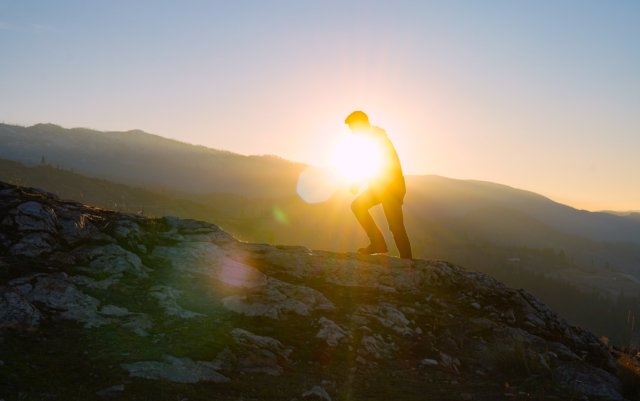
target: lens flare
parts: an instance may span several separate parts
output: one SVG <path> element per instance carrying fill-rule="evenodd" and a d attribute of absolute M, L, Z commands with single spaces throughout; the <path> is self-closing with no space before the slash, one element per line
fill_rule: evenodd
<path fill-rule="evenodd" d="M 297 185 L 297 192 L 301 199 L 308 203 L 319 203 L 327 201 L 339 188 L 339 184 L 334 175 L 329 170 L 315 167 L 308 167 L 299 175 Z"/>
<path fill-rule="evenodd" d="M 276 206 L 272 208 L 272 213 L 274 220 L 278 223 L 282 225 L 286 225 L 290 222 L 289 221 L 287 214 L 280 208 Z"/>
<path fill-rule="evenodd" d="M 297 185 L 297 193 L 306 203 L 318 203 L 325 202 L 341 188 L 345 188 L 345 184 L 365 184 L 381 174 L 384 162 L 384 155 L 382 147 L 378 140 L 367 133 L 357 132 L 347 134 L 337 143 L 329 158 L 330 166 L 326 168 L 308 167 L 299 175 Z"/>

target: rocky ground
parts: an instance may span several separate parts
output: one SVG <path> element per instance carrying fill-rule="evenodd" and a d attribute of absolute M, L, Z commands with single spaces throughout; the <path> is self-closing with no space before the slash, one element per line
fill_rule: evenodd
<path fill-rule="evenodd" d="M 593 334 L 568 324 L 529 293 L 509 288 L 481 273 L 470 272 L 446 262 L 418 260 L 411 264 L 392 257 L 332 253 L 301 248 L 239 242 L 213 224 L 167 217 L 155 219 L 103 210 L 59 199 L 43 191 L 0 184 L 0 400 L 85 400 L 89 399 L 156 400 L 606 400 L 638 399 L 638 359 L 602 344 Z"/>

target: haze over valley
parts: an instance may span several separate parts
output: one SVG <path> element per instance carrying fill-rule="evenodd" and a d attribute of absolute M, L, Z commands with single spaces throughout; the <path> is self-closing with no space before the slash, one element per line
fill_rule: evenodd
<path fill-rule="evenodd" d="M 41 188 L 65 198 L 109 208 L 152 216 L 173 215 L 216 223 L 241 240 L 302 246 L 348 253 L 367 241 L 348 208 L 353 196 L 345 188 L 337 190 L 326 202 L 307 204 L 296 193 L 297 179 L 307 166 L 272 156 L 248 156 L 187 144 L 139 131 L 105 132 L 83 129 L 67 129 L 51 124 L 40 124 L 29 127 L 1 124 L 0 132 L 0 181 Z M 534 292 L 566 318 L 620 342 L 637 341 L 637 329 L 630 324 L 629 316 L 638 314 L 637 303 L 633 299 L 640 291 L 640 221 L 635 214 L 598 213 L 575 209 L 555 202 L 541 195 L 495 183 L 426 175 L 407 177 L 408 194 L 405 200 L 405 219 L 416 257 L 448 260 L 470 269 L 488 272 L 510 285 L 522 287 Z M 385 227 L 380 212 L 375 218 Z"/>

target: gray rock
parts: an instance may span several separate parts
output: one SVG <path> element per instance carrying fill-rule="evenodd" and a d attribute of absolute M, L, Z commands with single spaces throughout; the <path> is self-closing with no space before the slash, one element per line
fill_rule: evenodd
<path fill-rule="evenodd" d="M 552 373 L 554 381 L 556 381 L 567 388 L 585 395 L 589 397 L 594 397 L 614 401 L 622 401 L 626 399 L 621 395 L 621 383 L 615 376 L 605 371 L 592 366 L 576 362 L 574 362 L 557 367 Z"/>
<path fill-rule="evenodd" d="M 153 324 L 151 317 L 144 313 L 132 313 L 126 308 L 119 307 L 114 305 L 105 305 L 100 311 L 101 314 L 111 317 L 112 322 L 117 323 L 138 335 L 143 337 L 148 335 L 147 330 L 151 328 Z"/>
<path fill-rule="evenodd" d="M 100 232 L 93 221 L 102 219 L 97 216 L 77 210 L 60 210 L 58 213 L 58 222 L 59 232 L 64 240 L 68 244 L 73 245 L 82 240 L 97 236 Z"/>
<path fill-rule="evenodd" d="M 289 355 L 293 351 L 274 338 L 256 335 L 244 329 L 236 328 L 230 333 L 232 338 L 232 344 L 218 355 L 216 359 L 217 363 L 226 370 L 232 370 L 249 373 L 262 373 L 275 376 L 282 375 L 284 365 L 290 364 Z"/>
<path fill-rule="evenodd" d="M 240 345 L 260 348 L 261 349 L 270 349 L 283 356 L 288 355 L 289 351 L 286 350 L 279 341 L 270 337 L 256 335 L 247 330 L 239 328 L 235 328 L 230 333 L 236 343 Z"/>
<path fill-rule="evenodd" d="M 187 219 L 182 219 L 172 216 L 164 216 L 162 219 L 169 228 L 169 234 L 175 234 L 180 233 L 188 236 L 193 235 L 206 235 L 209 241 L 225 243 L 235 241 L 232 236 L 222 230 L 217 226 L 213 224 L 195 220 Z"/>
<path fill-rule="evenodd" d="M 316 336 L 318 338 L 324 339 L 329 346 L 334 347 L 348 338 L 348 333 L 336 323 L 322 316 L 319 320 L 321 327 L 319 331 Z"/>
<path fill-rule="evenodd" d="M 392 359 L 397 351 L 395 344 L 386 342 L 380 334 L 375 334 L 373 335 L 367 335 L 362 337 L 361 346 L 358 350 L 358 354 L 375 359 L 381 360 L 384 359 Z"/>
<path fill-rule="evenodd" d="M 381 256 L 347 256 L 329 252 L 317 251 L 310 252 L 304 248 L 283 249 L 253 244 L 246 244 L 245 249 L 260 252 L 256 256 L 283 273 L 297 277 L 319 278 L 336 285 L 352 287 L 367 287 L 391 293 L 399 291 L 417 291 L 426 284 L 430 285 L 448 282 L 452 282 L 455 277 L 460 274 L 461 269 L 442 262 L 413 261 L 410 269 L 406 262 L 400 259 Z"/>
<path fill-rule="evenodd" d="M 580 359 L 574 352 L 565 345 L 551 340 L 548 344 L 549 350 L 555 354 L 559 359 L 567 361 L 574 361 Z"/>
<path fill-rule="evenodd" d="M 333 401 L 325 389 L 321 386 L 315 385 L 311 389 L 306 391 L 302 394 L 302 398 L 306 400 L 330 401 Z"/>
<path fill-rule="evenodd" d="M 188 358 L 182 358 L 166 355 L 163 362 L 153 361 L 144 361 L 121 365 L 131 376 L 154 380 L 166 380 L 179 383 L 196 383 L 205 381 L 209 382 L 222 383 L 229 382 L 229 378 L 219 373 L 217 365 L 211 362 L 199 361 L 194 361 Z"/>
<path fill-rule="evenodd" d="M 118 283 L 122 276 L 122 274 L 115 274 L 103 280 L 96 280 L 86 276 L 81 275 L 77 275 L 70 277 L 71 281 L 76 284 L 82 286 L 94 289 L 106 290 L 116 283 Z"/>
<path fill-rule="evenodd" d="M 447 370 L 448 370 L 455 373 L 459 373 L 460 362 L 458 358 L 453 357 L 445 353 L 440 352 L 440 365 Z"/>
<path fill-rule="evenodd" d="M 101 308 L 100 313 L 104 315 L 111 316 L 125 316 L 130 314 L 127 308 L 120 307 L 113 305 L 106 305 Z"/>
<path fill-rule="evenodd" d="M 132 313 L 120 320 L 122 327 L 126 328 L 130 330 L 137 335 L 144 337 L 148 336 L 150 334 L 146 331 L 153 327 L 153 322 L 151 318 L 148 314 L 142 313 Z"/>
<path fill-rule="evenodd" d="M 147 267 L 143 265 L 139 257 L 135 254 L 126 250 L 118 245 L 114 244 L 108 244 L 104 246 L 90 248 L 85 251 L 88 255 L 90 259 L 89 269 L 96 271 L 115 274 L 120 273 L 125 273 L 132 274 L 138 277 L 146 277 L 151 270 Z"/>
<path fill-rule="evenodd" d="M 42 318 L 40 311 L 31 304 L 20 292 L 13 288 L 6 286 L 0 286 L 0 329 L 5 328 L 9 328 L 19 330 L 33 330 L 37 328 Z"/>
<path fill-rule="evenodd" d="M 178 305 L 177 300 L 183 292 L 174 288 L 162 285 L 158 285 L 151 288 L 150 294 L 157 299 L 160 305 L 168 315 L 188 319 L 200 316 L 205 316 L 205 315 L 187 310 Z"/>
<path fill-rule="evenodd" d="M 411 335 L 415 333 L 409 326 L 409 321 L 405 316 L 405 315 L 392 305 L 387 303 L 382 303 L 378 305 L 362 305 L 358 307 L 354 316 L 355 320 L 366 325 L 369 319 L 373 319 L 379 322 L 383 326 L 391 329 L 399 334 L 406 335 Z"/>
<path fill-rule="evenodd" d="M 305 316 L 315 310 L 329 310 L 334 308 L 333 304 L 317 291 L 307 287 L 290 284 L 277 279 L 268 277 L 257 269 L 235 260 L 227 256 L 223 248 L 211 242 L 182 242 L 176 247 L 157 247 L 151 255 L 169 262 L 175 268 L 185 272 L 207 275 L 220 283 L 225 287 L 242 290 L 241 294 L 229 296 L 223 299 L 223 304 L 226 308 L 235 312 L 249 316 L 264 316 L 276 319 L 280 319 L 288 313 L 294 313 Z"/>
<path fill-rule="evenodd" d="M 95 393 L 100 397 L 105 398 L 114 398 L 119 396 L 123 392 L 125 388 L 124 384 L 117 384 L 119 385 L 114 385 L 110 387 L 99 390 Z"/>
<path fill-rule="evenodd" d="M 29 302 L 43 305 L 62 318 L 73 320 L 85 323 L 85 327 L 96 327 L 106 324 L 110 321 L 104 318 L 97 313 L 97 308 L 99 304 L 98 300 L 80 291 L 67 277 L 63 272 L 52 275 L 40 274 L 25 278 L 17 279 L 10 282 Z"/>
<path fill-rule="evenodd" d="M 132 219 L 118 219 L 113 225 L 110 231 L 111 235 L 121 244 L 126 248 L 137 254 L 148 254 L 148 249 L 144 244 L 146 239 L 150 236 L 142 229 L 138 223 Z"/>
<path fill-rule="evenodd" d="M 50 207 L 41 205 L 41 203 L 33 201 L 29 201 L 21 204 L 9 212 L 8 216 L 2 222 L 2 226 L 12 226 L 21 232 L 38 231 L 52 233 L 56 233 L 56 216 L 54 211 Z"/>
<path fill-rule="evenodd" d="M 510 324 L 514 324 L 516 321 L 515 315 L 514 314 L 513 309 L 508 309 L 503 315 L 506 321 Z"/>
<path fill-rule="evenodd" d="M 546 341 L 542 338 L 530 333 L 522 329 L 505 326 L 493 330 L 489 343 L 478 347 L 479 351 L 477 355 L 478 359 L 482 360 L 485 367 L 499 369 L 505 365 L 525 366 L 528 371 L 539 374 L 544 373 L 548 373 L 552 367 L 558 363 L 558 355 L 552 350 L 557 350 L 562 353 L 568 353 L 562 357 L 569 360 L 578 357 L 574 355 L 570 357 L 571 351 L 560 344 Z"/>
<path fill-rule="evenodd" d="M 135 241 L 139 240 L 142 236 L 142 232 L 139 225 L 134 221 L 125 219 L 121 219 L 113 223 L 113 227 L 111 231 L 112 236 L 119 240 L 130 241 Z"/>
<path fill-rule="evenodd" d="M 282 319 L 288 314 L 293 313 L 303 316 L 308 316 L 312 311 L 319 310 L 333 310 L 335 307 L 325 296 L 316 290 L 306 287 L 287 283 L 277 279 L 270 278 L 264 286 L 248 291 L 241 295 L 236 295 L 223 298 L 223 303 L 224 307 L 232 311 L 248 316 L 263 316 L 275 319 Z"/>
<path fill-rule="evenodd" d="M 235 288 L 252 288 L 266 285 L 267 277 L 257 269 L 229 258 L 222 247 L 210 242 L 183 242 L 176 246 L 159 246 L 154 249 L 152 256 L 168 262 L 175 268 L 183 272 L 203 274 L 215 279 L 227 286 Z"/>
<path fill-rule="evenodd" d="M 30 232 L 21 237 L 19 241 L 12 245 L 10 249 L 10 253 L 17 256 L 36 257 L 52 251 L 55 247 L 55 240 L 53 236 L 46 232 Z"/>

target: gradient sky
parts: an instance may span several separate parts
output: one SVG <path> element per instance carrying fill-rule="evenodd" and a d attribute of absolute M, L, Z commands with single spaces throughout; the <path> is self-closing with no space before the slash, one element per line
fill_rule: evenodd
<path fill-rule="evenodd" d="M 123 1 L 58 1 L 0 0 L 0 121 L 24 125 L 50 121 L 63 126 L 115 130 L 140 129 L 168 137 L 245 154 L 275 154 L 285 158 L 318 165 L 324 164 L 331 147 L 344 132 L 342 120 L 353 109 L 365 109 L 374 124 L 385 128 L 396 145 L 407 173 L 488 180 L 538 192 L 561 202 L 588 209 L 640 210 L 640 1 L 279 1 Z"/>

